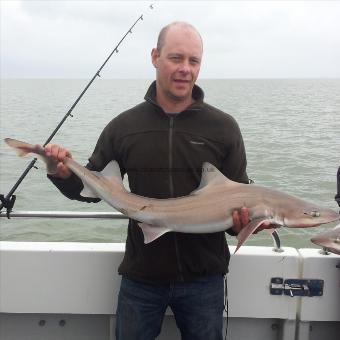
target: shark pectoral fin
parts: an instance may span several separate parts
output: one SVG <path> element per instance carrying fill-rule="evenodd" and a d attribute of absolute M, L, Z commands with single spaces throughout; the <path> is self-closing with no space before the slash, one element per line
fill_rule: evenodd
<path fill-rule="evenodd" d="M 84 187 L 82 191 L 81 190 L 80 194 L 82 197 L 95 198 L 100 198 L 97 194 L 97 193 L 92 190 L 92 188 L 85 183 L 83 182 Z"/>
<path fill-rule="evenodd" d="M 271 221 L 267 219 L 269 218 L 260 218 L 258 219 L 254 219 L 243 228 L 242 229 L 237 236 L 238 241 L 237 246 L 234 253 L 235 254 L 238 250 L 248 238 L 250 235 L 254 233 L 258 227 L 265 222 L 269 222 Z"/>
<path fill-rule="evenodd" d="M 139 226 L 142 230 L 144 237 L 144 243 L 147 244 L 155 240 L 164 234 L 172 230 L 163 227 L 155 226 L 151 225 L 143 222 L 144 223 L 138 223 Z"/>

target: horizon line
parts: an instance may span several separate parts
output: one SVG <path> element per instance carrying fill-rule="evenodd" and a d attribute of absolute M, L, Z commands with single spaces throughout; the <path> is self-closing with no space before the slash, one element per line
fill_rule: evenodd
<path fill-rule="evenodd" d="M 340 80 L 340 77 L 330 77 L 324 76 L 326 77 L 233 77 L 217 78 L 209 77 L 199 78 L 196 82 L 203 80 Z M 71 78 L 67 77 L 64 78 L 60 77 L 22 77 L 24 78 L 16 77 L 0 77 L 0 81 L 5 80 L 87 80 L 90 78 L 80 77 Z M 101 77 L 101 80 L 145 80 L 152 81 L 156 79 L 152 78 L 143 78 L 145 77 L 137 78 L 130 77 L 128 78 L 107 78 Z"/>

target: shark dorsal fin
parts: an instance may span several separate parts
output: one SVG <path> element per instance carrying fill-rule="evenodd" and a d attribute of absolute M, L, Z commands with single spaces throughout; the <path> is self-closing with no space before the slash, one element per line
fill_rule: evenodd
<path fill-rule="evenodd" d="M 115 161 L 110 161 L 106 166 L 101 172 L 93 171 L 91 171 L 91 173 L 100 179 L 101 178 L 107 182 L 114 191 L 119 192 L 117 191 L 125 190 L 122 179 L 119 164 Z M 97 193 L 89 186 L 83 181 L 84 188 L 83 189 L 81 193 L 81 196 L 86 197 L 98 198 L 99 197 Z"/>
<path fill-rule="evenodd" d="M 123 183 L 121 175 L 121 173 L 119 165 L 116 161 L 110 161 L 102 171 L 100 172 L 102 177 L 103 177 L 110 182 L 121 185 L 123 188 Z"/>
<path fill-rule="evenodd" d="M 208 187 L 215 186 L 228 185 L 232 185 L 236 184 L 236 183 L 230 180 L 218 170 L 215 166 L 210 163 L 206 162 L 204 162 L 202 166 L 202 172 L 201 181 L 199 187 L 192 193 L 196 193 Z"/>

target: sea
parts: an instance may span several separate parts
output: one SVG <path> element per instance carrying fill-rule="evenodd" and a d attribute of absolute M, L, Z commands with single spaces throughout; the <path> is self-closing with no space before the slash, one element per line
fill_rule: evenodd
<path fill-rule="evenodd" d="M 277 189 L 323 206 L 338 210 L 334 197 L 336 193 L 336 175 L 340 162 L 340 79 L 203 79 L 196 83 L 204 89 L 206 102 L 232 115 L 238 121 L 245 143 L 248 162 L 247 174 L 256 184 Z M 36 144 L 45 142 L 87 84 L 89 80 L 53 79 L 1 79 L 0 146 L 0 193 L 6 195 L 16 182 L 33 157 L 20 158 L 2 141 L 6 136 Z M 91 86 L 52 141 L 66 146 L 78 162 L 86 164 L 101 131 L 110 120 L 121 112 L 141 102 L 151 81 L 146 79 L 105 79 L 99 78 Z M 127 220 L 88 219 L 16 218 L 7 219 L 2 217 L 0 221 L 0 241 L 62 242 L 124 242 L 126 238 Z M 38 160 L 36 169 L 32 169 L 15 192 L 16 198 L 14 211 L 87 211 L 91 212 L 112 211 L 111 207 L 104 203 L 91 204 L 68 200 L 47 179 L 44 165 Z M 314 228 L 298 229 L 279 228 L 278 232 L 282 246 L 301 248 L 315 247 L 310 241 L 311 236 L 336 224 Z M 246 244 L 272 246 L 273 240 L 269 234 L 263 231 L 248 240 Z M 235 238 L 227 236 L 229 244 L 235 244 Z"/>

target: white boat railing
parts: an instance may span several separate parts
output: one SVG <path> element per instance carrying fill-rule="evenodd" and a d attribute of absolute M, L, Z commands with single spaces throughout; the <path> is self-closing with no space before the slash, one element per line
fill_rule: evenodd
<path fill-rule="evenodd" d="M 107 219 L 128 219 L 128 217 L 119 212 L 86 212 L 64 211 L 11 211 L 8 217 L 6 212 L 0 212 L 0 217 L 11 218 L 86 218 Z"/>
<path fill-rule="evenodd" d="M 0 211 L 0 217 L 7 218 L 57 218 L 55 219 L 64 218 L 81 218 L 107 219 L 128 219 L 128 217 L 119 212 L 93 212 L 59 211 L 12 211 L 8 213 Z M 274 230 L 271 235 L 274 243 L 274 247 L 273 250 L 277 252 L 281 252 L 281 242 L 278 233 Z"/>

